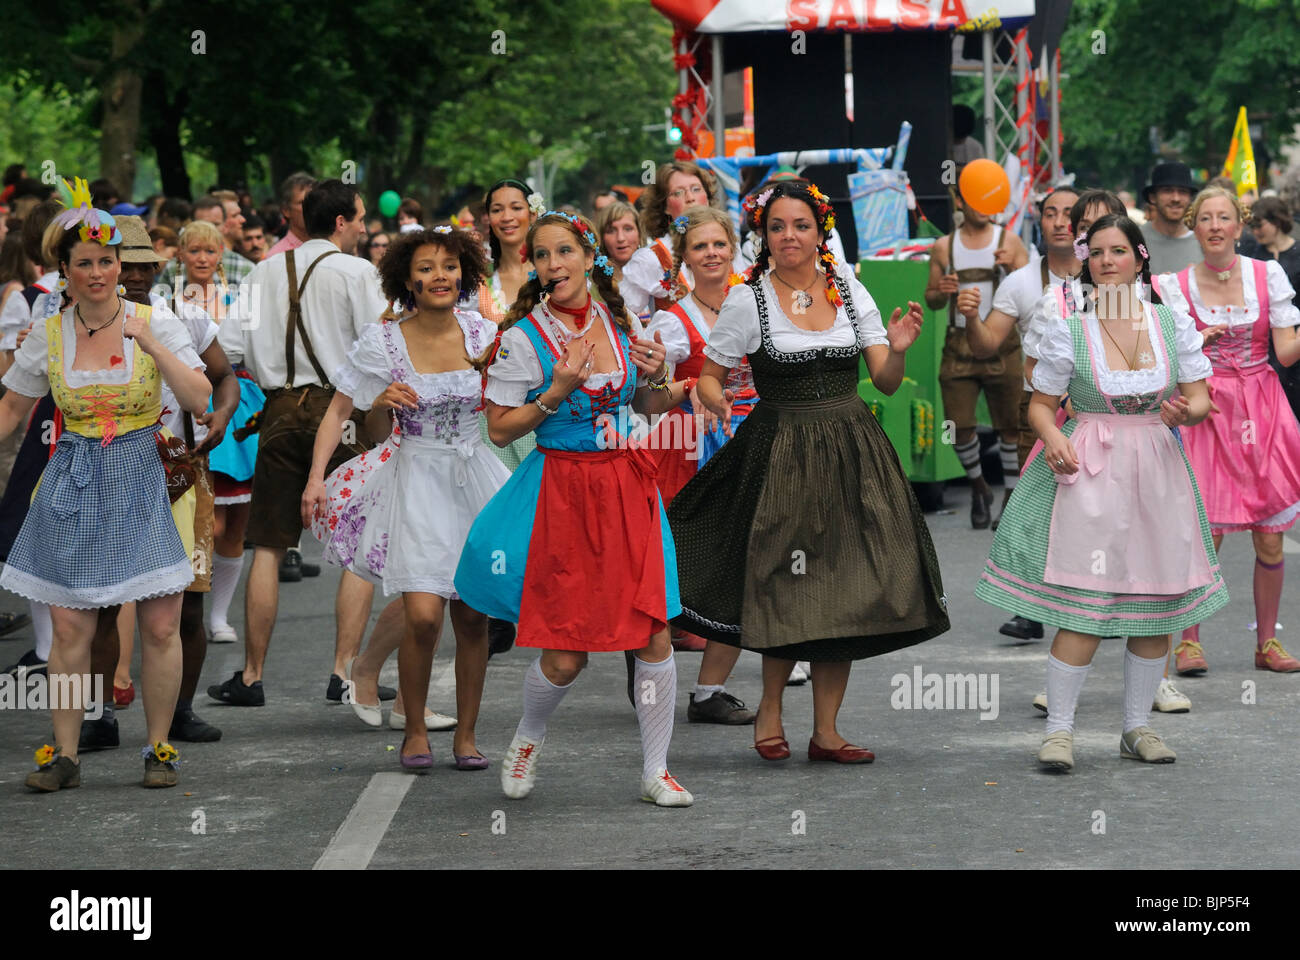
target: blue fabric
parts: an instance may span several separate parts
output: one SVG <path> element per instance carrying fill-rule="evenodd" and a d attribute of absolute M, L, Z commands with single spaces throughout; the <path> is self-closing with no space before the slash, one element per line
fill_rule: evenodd
<path fill-rule="evenodd" d="M 208 460 L 210 469 L 228 476 L 237 481 L 248 481 L 254 476 L 258 434 L 254 432 L 241 442 L 235 440 L 233 434 L 235 430 L 243 427 L 252 416 L 263 409 L 266 399 L 263 392 L 254 381 L 241 377 L 236 377 L 240 392 L 239 404 L 227 427 L 227 431 L 221 443 L 209 452 Z M 210 400 L 208 411 L 214 409 Z"/>
<path fill-rule="evenodd" d="M 112 599 L 114 586 L 136 582 L 147 595 L 179 591 L 192 581 L 192 568 L 173 519 L 155 439 L 157 424 L 118 436 L 106 447 L 98 440 L 66 431 L 61 435 L 0 579 L 0 585 L 29 596 L 32 577 L 52 587 L 48 602 L 64 604 L 108 605 L 125 599 Z"/>
<path fill-rule="evenodd" d="M 697 473 L 716 454 L 729 439 L 720 426 L 707 433 L 701 431 L 699 445 L 700 454 L 697 466 Z M 737 414 L 733 408 L 731 420 L 731 428 L 733 435 L 746 418 L 747 414 Z"/>

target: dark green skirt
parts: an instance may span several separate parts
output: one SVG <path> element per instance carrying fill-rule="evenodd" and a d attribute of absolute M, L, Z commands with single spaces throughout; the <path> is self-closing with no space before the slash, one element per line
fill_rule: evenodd
<path fill-rule="evenodd" d="M 854 394 L 835 399 L 795 403 L 761 400 L 733 437 L 675 497 L 667 511 L 676 547 L 683 614 L 673 623 L 707 638 L 786 659 L 839 661 L 871 657 L 922 642 L 950 629 L 938 562 L 924 518 L 892 445 L 863 401 Z"/>

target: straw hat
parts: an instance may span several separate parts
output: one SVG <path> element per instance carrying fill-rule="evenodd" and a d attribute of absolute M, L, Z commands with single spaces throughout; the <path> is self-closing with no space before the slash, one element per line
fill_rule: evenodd
<path fill-rule="evenodd" d="M 122 215 L 115 217 L 116 225 L 121 235 L 120 256 L 122 262 L 135 263 L 165 263 L 169 260 L 154 250 L 143 220 L 136 216 Z"/>

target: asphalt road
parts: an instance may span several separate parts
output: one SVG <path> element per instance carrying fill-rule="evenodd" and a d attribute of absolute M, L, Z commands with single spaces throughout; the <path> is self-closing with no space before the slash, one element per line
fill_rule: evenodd
<path fill-rule="evenodd" d="M 660 809 L 639 801 L 640 748 L 635 717 L 625 700 L 622 656 L 596 656 L 552 721 L 532 797 L 514 802 L 501 795 L 497 770 L 461 773 L 450 766 L 451 734 L 432 734 L 437 768 L 421 778 L 399 772 L 400 732 L 366 728 L 346 706 L 326 705 L 324 693 L 332 659 L 334 571 L 281 589 L 280 617 L 267 670 L 267 707 L 234 709 L 207 702 L 202 691 L 242 663 L 242 646 L 210 646 L 196 709 L 226 734 L 220 743 L 184 745 L 180 788 L 148 792 L 139 787 L 144 726 L 140 701 L 120 714 L 123 748 L 84 756 L 82 788 L 53 795 L 31 794 L 22 786 L 34 749 L 49 738 L 47 717 L 27 711 L 0 711 L 0 863 L 2 867 L 239 868 L 749 867 L 822 868 L 1300 868 L 1300 847 L 1287 841 L 1300 801 L 1300 750 L 1293 732 L 1300 703 L 1300 674 L 1280 676 L 1254 670 L 1251 540 L 1243 535 L 1227 538 L 1221 558 L 1233 601 L 1201 631 L 1211 673 L 1178 683 L 1194 702 L 1189 715 L 1154 715 L 1153 725 L 1179 754 L 1174 765 L 1148 766 L 1120 759 L 1122 643 L 1103 643 L 1084 691 L 1077 719 L 1075 772 L 1064 776 L 1041 772 L 1034 760 L 1044 723 L 1029 701 L 1043 687 L 1048 641 L 1018 644 L 996 634 L 1004 614 L 974 599 L 973 588 L 992 534 L 970 530 L 964 489 L 947 494 L 950 511 L 927 516 L 942 562 L 953 630 L 925 644 L 855 665 L 841 718 L 841 732 L 878 753 L 869 767 L 808 763 L 804 749 L 811 727 L 811 688 L 788 688 L 785 723 L 795 756 L 781 763 L 765 763 L 751 750 L 751 729 L 687 724 L 685 705 L 700 655 L 677 654 L 680 700 L 669 768 L 697 799 L 690 809 Z M 516 649 L 490 663 L 478 741 L 486 756 L 499 762 L 519 718 L 522 675 L 534 653 Z M 916 667 L 924 674 L 984 674 L 988 694 L 997 679 L 997 709 L 897 709 L 896 674 L 911 684 Z M 454 713 L 451 662 L 454 645 L 449 632 L 436 660 L 431 704 Z M 1281 602 L 1282 644 L 1300 649 L 1300 591 L 1292 578 Z M 745 653 L 728 687 L 756 706 L 761 660 Z M 30 628 L 0 642 L 0 658 L 10 663 L 31 645 Z M 242 636 L 242 589 L 231 610 Z M 3 595 L 0 606 L 16 609 L 22 601 Z M 395 660 L 386 669 L 384 682 L 395 683 Z"/>

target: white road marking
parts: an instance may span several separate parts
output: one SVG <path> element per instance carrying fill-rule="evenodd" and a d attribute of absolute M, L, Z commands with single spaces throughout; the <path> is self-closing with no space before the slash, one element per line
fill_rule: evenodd
<path fill-rule="evenodd" d="M 1283 547 L 1284 554 L 1293 554 L 1300 553 L 1300 543 L 1290 536 L 1284 536 Z"/>
<path fill-rule="evenodd" d="M 411 775 L 404 773 L 376 773 L 370 780 L 346 818 L 313 868 L 318 870 L 365 869 L 368 865 L 414 779 Z"/>

